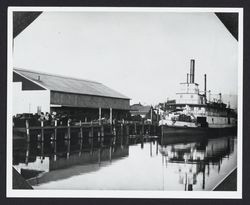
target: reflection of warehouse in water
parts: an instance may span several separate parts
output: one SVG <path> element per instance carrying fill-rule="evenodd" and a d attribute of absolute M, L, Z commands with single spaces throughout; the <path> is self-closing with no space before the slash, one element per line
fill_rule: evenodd
<path fill-rule="evenodd" d="M 128 146 L 122 146 L 118 145 L 98 147 L 94 148 L 90 146 L 83 146 L 83 141 L 79 140 L 73 144 L 69 141 L 51 143 L 53 144 L 38 143 L 37 146 L 31 146 L 28 143 L 26 147 L 22 146 L 14 148 L 13 159 L 13 164 L 16 170 L 24 177 L 29 180 L 29 184 L 35 185 L 38 183 L 42 183 L 47 182 L 51 180 L 56 180 L 68 178 L 74 175 L 79 175 L 79 173 L 86 173 L 95 171 L 99 170 L 103 166 L 107 165 L 111 165 L 111 161 L 121 159 L 128 156 L 129 151 Z M 43 173 L 41 178 L 39 177 L 39 173 Z M 58 172 L 52 172 L 56 170 Z"/>
<path fill-rule="evenodd" d="M 52 111 L 61 112 L 73 115 L 84 116 L 85 118 L 98 119 L 101 112 L 102 116 L 110 116 L 112 113 L 114 118 L 125 116 L 129 111 L 129 98 L 110 88 L 100 83 L 92 81 L 68 77 L 32 71 L 14 68 L 13 73 L 13 94 L 14 98 L 13 103 L 13 115 L 21 113 L 25 113 L 54 112 Z"/>

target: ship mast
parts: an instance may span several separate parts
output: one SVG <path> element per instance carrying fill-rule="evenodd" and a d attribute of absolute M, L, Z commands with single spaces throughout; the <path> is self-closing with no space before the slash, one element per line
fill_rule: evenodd
<path fill-rule="evenodd" d="M 207 78 L 205 73 L 204 75 L 204 93 L 205 99 L 205 103 L 207 103 L 207 93 L 206 95 L 207 91 Z"/>

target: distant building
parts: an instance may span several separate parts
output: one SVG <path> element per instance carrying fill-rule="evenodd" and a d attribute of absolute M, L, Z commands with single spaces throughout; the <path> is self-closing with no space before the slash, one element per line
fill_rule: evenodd
<path fill-rule="evenodd" d="M 143 106 L 142 104 L 138 103 L 139 104 L 134 104 L 130 106 L 130 113 L 132 117 L 140 116 L 142 118 L 147 119 L 151 119 L 151 114 L 154 121 L 155 120 L 157 119 L 157 115 L 154 110 L 152 106 L 146 105 L 148 106 Z"/>
<path fill-rule="evenodd" d="M 23 113 L 55 112 L 66 113 L 72 115 L 84 116 L 88 118 L 92 118 L 98 119 L 101 111 L 101 116 L 109 118 L 111 112 L 114 118 L 125 117 L 129 112 L 130 106 L 129 108 L 130 99 L 116 91 L 100 83 L 92 81 L 56 75 L 34 71 L 14 68 L 13 73 L 13 115 Z"/>

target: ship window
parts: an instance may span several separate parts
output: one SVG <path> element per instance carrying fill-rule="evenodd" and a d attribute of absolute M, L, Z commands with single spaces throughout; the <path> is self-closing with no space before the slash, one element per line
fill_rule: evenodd
<path fill-rule="evenodd" d="M 191 98 L 193 98 L 193 95 L 191 95 Z"/>
<path fill-rule="evenodd" d="M 180 98 L 182 98 L 182 95 L 180 95 Z"/>

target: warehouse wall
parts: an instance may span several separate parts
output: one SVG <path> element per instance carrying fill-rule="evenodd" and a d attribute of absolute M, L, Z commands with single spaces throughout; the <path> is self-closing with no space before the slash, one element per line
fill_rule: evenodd
<path fill-rule="evenodd" d="M 22 90 L 22 82 L 13 82 L 13 115 L 24 113 L 36 113 L 39 105 L 41 108 L 41 112 L 50 112 L 50 91 L 48 90 Z"/>
<path fill-rule="evenodd" d="M 54 91 L 51 91 L 50 102 L 52 104 L 56 104 L 64 106 L 79 107 L 97 108 L 101 107 L 102 108 L 109 108 L 125 110 L 129 110 L 129 99 L 122 99 L 103 97 L 97 96 L 85 95 L 66 93 Z"/>

